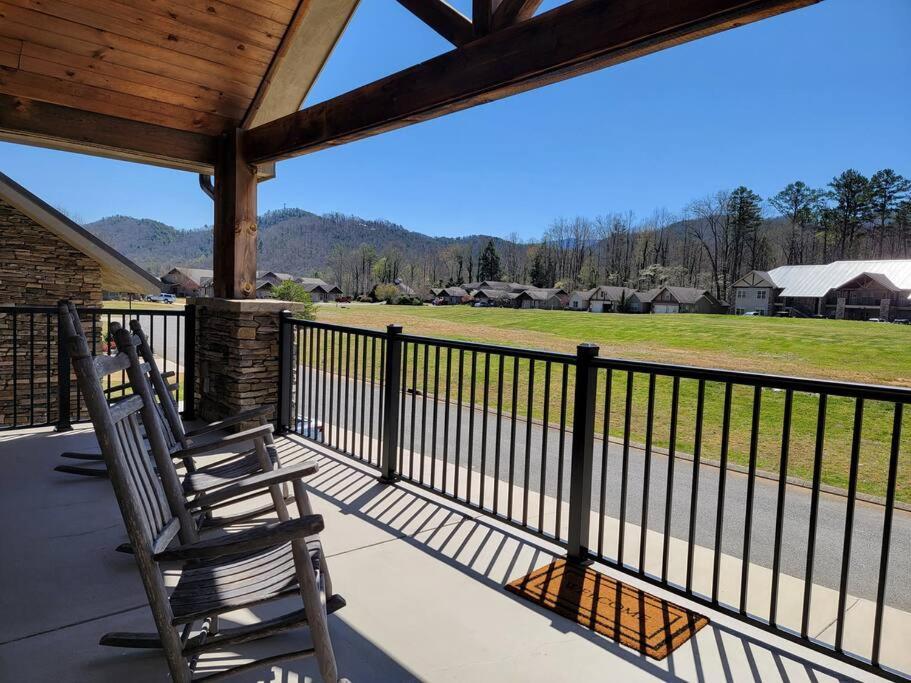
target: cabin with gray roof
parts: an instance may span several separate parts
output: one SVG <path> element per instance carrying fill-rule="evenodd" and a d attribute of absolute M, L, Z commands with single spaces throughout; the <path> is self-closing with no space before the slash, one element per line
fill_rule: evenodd
<path fill-rule="evenodd" d="M 911 318 L 911 259 L 838 261 L 829 264 L 781 266 L 770 271 L 751 271 L 734 283 L 734 312 L 742 314 L 754 309 L 764 315 L 819 316 L 840 319 L 866 320 L 872 318 L 891 320 L 898 318 Z M 757 304 L 768 296 L 768 303 L 765 307 Z"/>
<path fill-rule="evenodd" d="M 670 286 L 666 285 L 641 292 L 635 292 L 630 296 L 628 307 L 630 312 L 641 313 L 666 314 L 688 313 L 721 314 L 728 312 L 728 304 L 718 299 L 707 290 L 698 288 Z"/>
<path fill-rule="evenodd" d="M 612 286 L 601 286 L 586 290 L 573 292 L 569 299 L 568 306 L 570 310 L 598 312 L 620 312 L 625 311 L 630 297 L 636 291 L 628 287 Z"/>

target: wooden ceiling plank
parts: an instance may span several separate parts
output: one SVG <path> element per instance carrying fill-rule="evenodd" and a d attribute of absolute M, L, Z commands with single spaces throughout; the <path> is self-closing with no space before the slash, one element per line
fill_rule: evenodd
<path fill-rule="evenodd" d="M 49 32 L 80 39 L 95 44 L 108 51 L 122 51 L 154 60 L 160 60 L 182 69 L 189 73 L 197 72 L 200 78 L 214 79 L 217 84 L 226 81 L 234 81 L 254 88 L 258 87 L 261 78 L 225 65 L 184 53 L 179 53 L 103 30 L 84 25 L 13 5 L 5 0 L 0 0 L 0 19 L 9 20 L 32 27 L 38 34 Z"/>
<path fill-rule="evenodd" d="M 32 43 L 24 43 L 22 49 L 23 57 L 42 59 L 66 67 L 70 67 L 82 72 L 86 71 L 123 82 L 123 88 L 143 88 L 147 87 L 173 93 L 181 98 L 191 98 L 199 101 L 202 111 L 213 110 L 231 117 L 226 111 L 244 111 L 250 98 L 227 92 L 222 92 L 199 85 L 133 68 L 122 66 L 116 63 Z M 140 95 L 140 90 L 128 90 Z M 184 105 L 191 109 L 188 99 Z"/>
<path fill-rule="evenodd" d="M 243 120 L 242 127 L 247 128 L 275 119 L 299 109 L 357 8 L 359 0 L 305 0 L 291 21 L 287 32 Z"/>
<path fill-rule="evenodd" d="M 300 0 L 215 0 L 216 4 L 230 5 L 240 9 L 246 9 L 247 11 L 256 12 L 269 17 L 286 23 L 300 4 Z M 207 0 L 190 0 L 193 1 L 209 1 Z"/>
<path fill-rule="evenodd" d="M 494 31 L 504 28 L 517 22 L 527 20 L 533 16 L 541 4 L 543 0 L 502 0 L 493 13 L 491 24 Z"/>
<path fill-rule="evenodd" d="M 211 89 L 205 83 L 215 83 L 214 78 L 184 65 L 173 64 L 169 61 L 152 58 L 102 44 L 63 34 L 10 20 L 9 16 L 4 16 L 5 10 L 0 6 L 0 18 L 6 19 L 0 23 L 0 33 L 23 42 L 23 52 L 27 52 L 33 47 L 38 50 L 72 55 L 76 57 L 90 60 L 95 64 L 105 63 L 118 65 L 124 68 L 133 70 L 140 74 L 147 74 L 169 79 L 198 88 Z M 218 83 L 218 90 L 249 102 L 256 91 L 256 87 L 229 79 L 220 79 Z"/>
<path fill-rule="evenodd" d="M 64 65 L 42 59 L 25 53 L 19 63 L 19 69 L 25 72 L 51 77 L 109 91 L 121 93 L 180 107 L 193 111 L 213 114 L 232 120 L 240 120 L 247 107 L 232 107 L 223 102 L 219 102 L 217 98 L 204 100 L 199 97 L 181 94 L 170 88 L 138 84 L 120 77 L 108 75 L 91 69 L 84 69 L 71 65 Z"/>
<path fill-rule="evenodd" d="M 0 139 L 13 142 L 150 164 L 194 172 L 212 174 L 216 153 L 216 138 L 107 116 L 13 96 L 0 94 Z"/>
<path fill-rule="evenodd" d="M 287 25 L 287 20 L 278 21 L 251 11 L 208 0 L 113 0 L 118 3 L 177 20 L 199 28 L 230 36 L 238 40 L 250 40 L 263 47 L 275 50 Z M 250 7 L 257 7 L 259 2 Z M 291 13 L 286 15 L 290 19 Z"/>
<path fill-rule="evenodd" d="M 95 3 L 80 5 L 81 0 L 73 0 L 73 4 L 59 0 L 4 0 L 9 4 L 25 9 L 30 9 L 45 15 L 132 40 L 163 50 L 199 58 L 255 76 L 260 76 L 269 60 L 259 60 L 238 51 L 230 52 L 185 37 L 181 34 L 143 25 L 123 18 L 113 4 L 109 6 Z M 102 6 L 106 11 L 99 11 Z"/>
<path fill-rule="evenodd" d="M 814 0 L 690 0 L 684 3 L 670 3 L 665 0 L 577 0 L 360 88 L 245 132 L 245 154 L 252 163 L 278 160 L 357 140 L 613 65 L 689 41 L 818 2 Z"/>
<path fill-rule="evenodd" d="M 48 102 L 69 107 L 79 108 L 114 117 L 130 119 L 156 125 L 215 135 L 230 127 L 232 122 L 226 118 L 189 110 L 165 103 L 87 86 L 70 81 L 26 72 L 21 70 L 0 70 L 0 92 Z"/>
<path fill-rule="evenodd" d="M 471 20 L 466 17 L 443 0 L 397 0 L 400 4 L 444 38 L 454 45 L 459 46 L 463 45 L 474 39 L 474 30 Z"/>

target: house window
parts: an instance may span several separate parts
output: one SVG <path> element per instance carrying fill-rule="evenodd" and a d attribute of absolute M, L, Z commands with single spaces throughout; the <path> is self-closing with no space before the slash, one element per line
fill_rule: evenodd
<path fill-rule="evenodd" d="M 757 298 L 760 299 L 765 299 L 767 298 L 767 294 L 766 290 L 758 290 L 757 293 Z"/>
<path fill-rule="evenodd" d="M 740 299 L 745 298 L 746 292 L 742 289 L 737 289 L 736 294 L 736 298 Z"/>

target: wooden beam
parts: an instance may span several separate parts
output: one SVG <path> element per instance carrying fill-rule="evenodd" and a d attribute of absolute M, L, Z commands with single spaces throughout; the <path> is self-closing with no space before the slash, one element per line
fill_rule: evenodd
<path fill-rule="evenodd" d="M 457 46 L 463 46 L 474 39 L 474 29 L 471 21 L 457 10 L 443 0 L 397 0 L 400 4 L 448 41 Z"/>
<path fill-rule="evenodd" d="M 241 127 L 246 129 L 260 125 L 297 111 L 312 87 L 358 6 L 359 0 L 301 0 L 270 65 L 245 116 Z"/>
<path fill-rule="evenodd" d="M 480 37 L 486 35 L 490 32 L 495 0 L 473 0 L 472 5 L 472 20 L 475 36 Z"/>
<path fill-rule="evenodd" d="M 494 11 L 491 22 L 492 30 L 496 31 L 518 22 L 526 20 L 533 16 L 542 2 L 542 0 L 502 0 Z"/>
<path fill-rule="evenodd" d="M 246 132 L 244 142 L 245 154 L 254 163 L 283 159 L 358 140 L 596 70 L 817 2 L 819 0 L 690 0 L 681 3 L 664 0 L 576 0 L 393 75 Z"/>
<path fill-rule="evenodd" d="M 139 122 L 71 108 L 7 94 L 0 93 L 0 140 L 135 162 L 201 173 L 212 174 L 215 164 L 217 138 L 201 134 Z"/>
<path fill-rule="evenodd" d="M 257 225 L 257 189 L 256 168 L 245 160 L 241 145 L 242 132 L 238 129 L 222 136 L 219 142 L 215 179 L 215 212 L 213 253 L 214 273 L 214 293 L 217 298 L 247 299 L 256 298 Z"/>

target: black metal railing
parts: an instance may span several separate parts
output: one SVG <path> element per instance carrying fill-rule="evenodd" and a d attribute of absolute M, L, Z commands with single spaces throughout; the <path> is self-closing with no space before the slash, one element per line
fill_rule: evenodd
<path fill-rule="evenodd" d="M 61 334 L 56 306 L 7 306 L 0 306 L 0 430 L 54 425 L 60 432 L 69 429 L 72 423 L 87 420 L 88 416 L 77 384 L 74 380 L 65 346 L 58 344 Z M 194 384 L 195 330 L 195 307 L 175 310 L 151 310 L 147 309 L 79 307 L 79 312 L 92 352 L 110 354 L 114 349 L 108 331 L 113 322 L 125 325 L 131 320 L 139 320 L 164 371 L 174 371 L 178 399 L 187 417 L 194 416 L 194 392 L 184 390 Z M 124 373 L 120 378 L 109 376 L 106 381 L 106 389 L 111 396 L 116 396 L 118 391 L 126 391 L 127 380 Z"/>
<path fill-rule="evenodd" d="M 911 390 L 906 389 L 601 358 L 595 346 L 582 344 L 574 355 L 408 335 L 395 325 L 382 332 L 286 318 L 283 323 L 281 425 L 378 468 L 383 481 L 406 480 L 560 544 L 574 561 L 594 559 L 774 633 L 894 679 L 911 674 L 881 654 L 884 635 L 902 627 L 901 615 L 911 612 L 911 434 L 901 426 L 911 403 Z"/>

